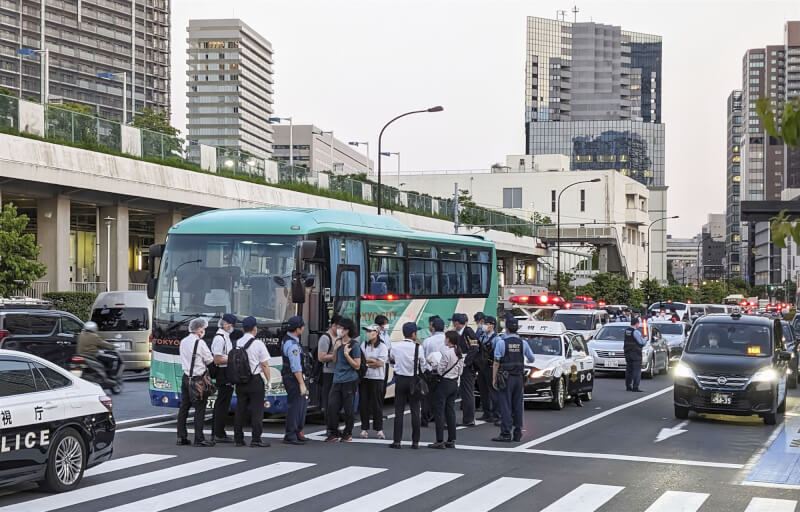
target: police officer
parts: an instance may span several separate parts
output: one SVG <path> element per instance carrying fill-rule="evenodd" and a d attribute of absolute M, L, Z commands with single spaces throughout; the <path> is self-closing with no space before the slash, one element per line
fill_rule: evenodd
<path fill-rule="evenodd" d="M 495 346 L 493 369 L 493 387 L 498 391 L 500 400 L 501 428 L 500 435 L 491 441 L 504 442 L 520 442 L 522 433 L 523 407 L 524 359 L 531 363 L 535 361 L 535 356 L 529 346 L 516 335 L 519 326 L 517 318 L 508 318 L 505 323 L 508 334 L 504 339 L 498 340 Z M 498 381 L 498 373 L 503 375 L 505 382 L 503 387 Z M 513 439 L 512 436 L 512 422 L 513 424 Z"/>
<path fill-rule="evenodd" d="M 224 443 L 230 443 L 231 439 L 227 437 L 225 430 L 225 421 L 228 415 L 233 392 L 233 385 L 228 383 L 226 375 L 227 355 L 233 349 L 230 336 L 238 319 L 235 315 L 226 312 L 221 320 L 216 334 L 212 342 L 211 349 L 215 365 L 219 368 L 215 378 L 215 382 L 217 389 L 217 396 L 214 404 L 212 424 L 213 442 Z"/>
<path fill-rule="evenodd" d="M 637 317 L 631 320 L 631 326 L 625 329 L 624 344 L 624 351 L 626 363 L 625 377 L 626 387 L 626 391 L 641 392 L 639 386 L 641 378 L 642 356 L 642 349 L 646 345 L 646 341 L 639 330 L 640 326 L 640 319 Z"/>
<path fill-rule="evenodd" d="M 302 445 L 308 440 L 301 433 L 304 426 L 307 406 L 307 390 L 303 375 L 304 370 L 303 363 L 303 350 L 300 340 L 304 326 L 304 320 L 299 316 L 292 316 L 288 321 L 287 332 L 283 340 L 281 373 L 283 382 L 287 395 L 286 431 L 283 442 L 287 444 Z"/>
<path fill-rule="evenodd" d="M 499 425 L 500 416 L 499 407 L 499 397 L 497 392 L 492 385 L 493 377 L 494 351 L 498 340 L 500 339 L 496 331 L 497 321 L 495 317 L 489 316 L 484 317 L 484 331 L 481 341 L 481 354 L 486 360 L 485 369 L 479 373 L 479 378 L 481 383 L 485 388 L 488 394 L 489 402 L 484 404 L 484 416 L 479 419 L 489 422 L 495 422 Z M 481 396 L 483 401 L 484 394 L 482 387 Z"/>
<path fill-rule="evenodd" d="M 467 315 L 462 313 L 454 313 L 451 319 L 454 329 L 459 335 L 459 347 L 464 357 L 464 367 L 459 386 L 459 395 L 461 399 L 462 415 L 462 422 L 458 426 L 466 426 L 470 427 L 475 426 L 475 403 L 474 392 L 476 376 L 476 371 L 474 366 L 478 351 L 478 340 L 476 335 L 472 328 L 467 325 L 468 321 Z"/>
<path fill-rule="evenodd" d="M 479 340 L 481 339 L 484 333 L 484 328 L 486 315 L 482 312 L 479 311 L 473 315 L 473 319 L 475 323 L 476 327 L 475 332 Z"/>

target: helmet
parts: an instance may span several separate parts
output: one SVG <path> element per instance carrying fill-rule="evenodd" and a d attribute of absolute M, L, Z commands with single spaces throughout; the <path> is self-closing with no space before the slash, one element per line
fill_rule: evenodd
<path fill-rule="evenodd" d="M 91 321 L 85 323 L 83 329 L 86 331 L 97 332 L 98 330 L 98 326 L 95 322 Z"/>

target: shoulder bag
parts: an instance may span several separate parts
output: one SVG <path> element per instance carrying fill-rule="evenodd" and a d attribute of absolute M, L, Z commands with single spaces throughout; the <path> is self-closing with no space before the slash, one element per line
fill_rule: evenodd
<path fill-rule="evenodd" d="M 430 389 L 423 375 L 419 371 L 419 361 L 418 357 L 419 353 L 419 344 L 415 344 L 414 357 L 414 365 L 413 376 L 411 384 L 411 394 L 421 398 L 427 397 L 430 393 Z"/>
<path fill-rule="evenodd" d="M 204 372 L 202 376 L 193 376 L 194 367 L 194 363 L 200 339 L 198 338 L 195 342 L 191 360 L 189 379 L 189 394 L 190 402 L 196 402 L 205 401 L 212 395 L 216 393 L 216 388 L 209 378 L 208 372 Z"/>

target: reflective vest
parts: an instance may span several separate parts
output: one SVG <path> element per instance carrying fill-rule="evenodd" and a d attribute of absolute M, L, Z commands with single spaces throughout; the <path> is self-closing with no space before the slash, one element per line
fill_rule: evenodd
<path fill-rule="evenodd" d="M 286 378 L 294 379 L 293 373 L 291 370 L 291 366 L 289 358 L 284 353 L 284 346 L 288 343 L 296 345 L 297 349 L 299 350 L 299 354 L 301 367 L 301 371 L 305 374 L 305 359 L 303 356 L 303 349 L 300 343 L 295 341 L 293 338 L 287 335 L 284 339 L 281 352 L 282 356 L 282 362 L 281 375 L 285 382 Z"/>
<path fill-rule="evenodd" d="M 524 373 L 524 360 L 522 340 L 515 335 L 509 335 L 504 339 L 505 347 L 505 353 L 500 362 L 500 370 L 504 371 L 513 376 L 522 376 Z"/>
<path fill-rule="evenodd" d="M 637 354 L 641 356 L 642 350 L 642 346 L 639 344 L 634 336 L 634 327 L 630 327 L 625 329 L 624 346 L 624 351 L 627 353 L 632 353 Z"/>

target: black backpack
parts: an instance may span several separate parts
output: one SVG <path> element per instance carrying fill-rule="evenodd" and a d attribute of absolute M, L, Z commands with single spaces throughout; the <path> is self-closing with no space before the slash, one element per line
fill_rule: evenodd
<path fill-rule="evenodd" d="M 365 341 L 361 350 L 360 365 L 358 370 L 358 374 L 360 379 L 364 379 L 368 368 L 367 366 L 366 359 L 367 359 L 365 353 L 368 342 Z"/>
<path fill-rule="evenodd" d="M 252 338 L 242 347 L 234 346 L 228 354 L 226 376 L 229 383 L 236 384 L 245 384 L 249 382 L 253 375 L 249 364 L 249 360 L 247 350 L 256 338 Z"/>

